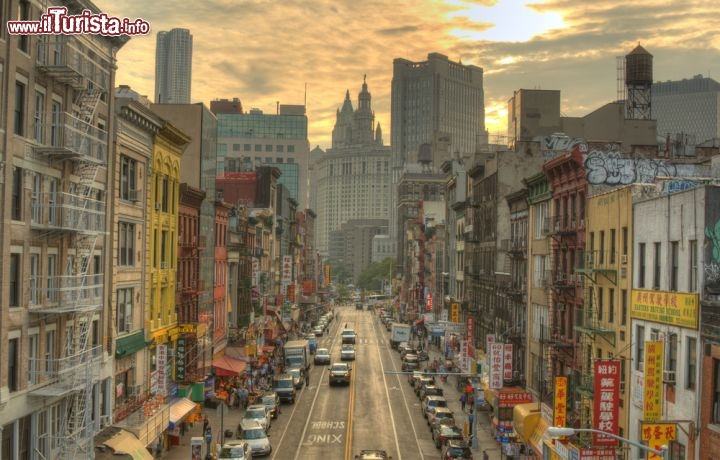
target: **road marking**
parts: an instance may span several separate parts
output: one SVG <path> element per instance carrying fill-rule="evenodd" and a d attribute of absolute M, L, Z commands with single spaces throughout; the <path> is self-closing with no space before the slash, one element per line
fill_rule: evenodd
<path fill-rule="evenodd" d="M 393 386 L 388 389 L 390 390 L 398 390 L 401 388 L 394 386 Z"/>

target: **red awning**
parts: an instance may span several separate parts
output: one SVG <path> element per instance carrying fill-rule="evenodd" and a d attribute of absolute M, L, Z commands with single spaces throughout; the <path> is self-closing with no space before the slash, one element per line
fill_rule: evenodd
<path fill-rule="evenodd" d="M 224 355 L 213 360 L 212 364 L 216 371 L 216 375 L 221 376 L 240 376 L 245 370 L 247 365 L 244 361 L 228 357 Z"/>

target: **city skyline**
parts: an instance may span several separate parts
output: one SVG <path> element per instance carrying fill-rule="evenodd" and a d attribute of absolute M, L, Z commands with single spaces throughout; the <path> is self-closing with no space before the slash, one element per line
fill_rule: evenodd
<path fill-rule="evenodd" d="M 720 6 L 704 1 L 691 1 L 678 8 L 667 2 L 645 1 L 628 4 L 614 0 L 600 3 L 557 0 L 531 3 L 518 0 L 500 0 L 483 6 L 460 0 L 426 1 L 399 6 L 385 2 L 339 4 L 321 1 L 291 3 L 214 1 L 191 9 L 174 0 L 148 5 L 136 0 L 119 3 L 97 0 L 96 6 L 108 15 L 143 19 L 151 23 L 150 35 L 133 37 L 119 53 L 117 85 L 126 83 L 142 94 L 154 97 L 154 62 L 156 33 L 174 28 L 188 28 L 194 37 L 193 103 L 221 98 L 239 97 L 246 110 L 255 107 L 272 114 L 277 104 L 303 104 L 306 89 L 310 145 L 330 146 L 335 110 L 341 106 L 336 95 L 341 91 L 358 92 L 363 74 L 372 88 L 376 119 L 390 137 L 390 85 L 393 59 L 424 60 L 430 51 L 445 54 L 452 60 L 481 67 L 484 71 L 486 127 L 491 135 L 506 135 L 506 103 L 519 88 L 560 90 L 562 115 L 582 116 L 617 98 L 616 56 L 626 55 L 639 43 L 653 55 L 655 81 L 677 80 L 699 74 L 718 79 L 720 75 L 720 36 L 715 31 L 696 27 L 720 12 Z M 234 28 L 216 28 L 233 17 Z"/>

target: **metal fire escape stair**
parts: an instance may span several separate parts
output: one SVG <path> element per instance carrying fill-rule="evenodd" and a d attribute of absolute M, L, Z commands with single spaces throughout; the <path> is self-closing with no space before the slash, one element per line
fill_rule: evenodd
<path fill-rule="evenodd" d="M 45 397 L 65 396 L 64 405 L 61 409 L 60 431 L 52 434 L 59 449 L 54 458 L 63 459 L 92 458 L 94 448 L 92 441 L 94 435 L 91 414 L 93 386 L 98 377 L 101 359 L 100 346 L 91 348 L 91 330 L 94 316 L 102 307 L 103 275 L 95 271 L 94 254 L 98 239 L 104 235 L 104 220 L 105 208 L 99 189 L 94 186 L 101 169 L 107 165 L 107 156 L 93 124 L 101 91 L 88 89 L 80 92 L 76 100 L 77 110 L 74 118 L 69 117 L 65 127 L 70 138 L 65 140 L 62 150 L 45 149 L 40 152 L 62 159 L 74 160 L 76 181 L 68 186 L 61 205 L 62 219 L 61 230 L 55 233 L 61 238 L 69 238 L 69 254 L 63 275 L 59 276 L 59 300 L 57 305 L 50 305 L 34 310 L 38 313 L 49 315 L 62 315 L 66 321 L 62 356 L 54 358 L 46 368 L 51 370 L 44 377 L 46 384 L 33 391 L 32 396 Z"/>

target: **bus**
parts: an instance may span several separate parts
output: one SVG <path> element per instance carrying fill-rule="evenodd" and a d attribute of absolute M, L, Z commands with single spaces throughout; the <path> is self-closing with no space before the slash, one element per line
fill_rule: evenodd
<path fill-rule="evenodd" d="M 368 308 L 368 310 L 374 308 L 378 304 L 384 304 L 388 302 L 392 299 L 392 296 L 388 294 L 376 294 L 372 295 L 367 295 L 366 297 Z"/>

